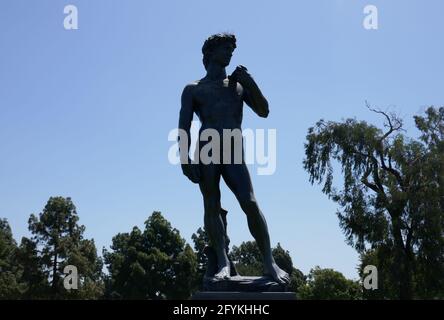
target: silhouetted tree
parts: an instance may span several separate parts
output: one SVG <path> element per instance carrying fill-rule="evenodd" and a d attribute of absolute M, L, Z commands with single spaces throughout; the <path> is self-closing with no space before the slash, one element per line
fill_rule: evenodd
<path fill-rule="evenodd" d="M 24 289 L 24 284 L 20 282 L 21 275 L 23 272 L 21 266 L 16 263 L 16 256 L 18 251 L 17 244 L 13 237 L 11 229 L 7 220 L 5 219 L 0 219 L 0 299 L 18 299 Z"/>
<path fill-rule="evenodd" d="M 54 299 L 71 298 L 97 298 L 101 296 L 103 292 L 103 285 L 101 282 L 101 274 L 102 264 L 101 259 L 97 257 L 97 252 L 93 240 L 88 240 L 83 238 L 83 234 L 85 229 L 84 225 L 78 225 L 78 217 L 75 206 L 70 198 L 58 197 L 51 197 L 48 201 L 45 207 L 38 217 L 32 214 L 29 220 L 29 229 L 33 235 L 31 240 L 35 245 L 34 247 L 25 240 L 24 249 L 30 253 L 37 249 L 39 261 L 44 272 L 51 281 L 51 292 L 50 297 Z M 79 279 L 79 289 L 68 291 L 63 287 L 63 280 L 64 276 L 63 271 L 65 266 L 70 264 L 77 267 Z"/>
<path fill-rule="evenodd" d="M 231 259 L 234 263 L 239 274 L 247 276 L 263 276 L 263 265 L 262 256 L 258 246 L 255 241 L 247 241 L 241 243 L 240 247 L 233 246 L 229 254 Z"/>
<path fill-rule="evenodd" d="M 178 230 L 172 228 L 171 224 L 158 212 L 154 212 L 145 223 L 145 228 L 143 232 L 135 226 L 130 233 L 120 233 L 114 237 L 111 247 L 112 251 L 104 250 L 104 257 L 110 273 L 110 291 L 109 296 L 126 299 L 181 299 L 188 298 L 194 290 L 197 266 L 196 256 L 190 246 L 182 239 Z"/>
<path fill-rule="evenodd" d="M 299 288 L 299 293 L 298 295 L 300 299 L 311 300 L 357 300 L 362 299 L 362 289 L 359 282 L 346 279 L 343 274 L 332 269 L 322 269 L 318 266 L 311 270 L 307 278 L 307 282 Z"/>
<path fill-rule="evenodd" d="M 51 295 L 50 284 L 48 280 L 48 276 L 45 274 L 43 265 L 38 252 L 36 243 L 25 237 L 23 237 L 17 253 L 17 263 L 23 268 L 23 272 L 21 278 L 25 285 L 25 289 L 20 297 L 24 299 L 49 299 Z"/>
<path fill-rule="evenodd" d="M 305 146 L 304 168 L 309 172 L 311 182 L 323 183 L 323 192 L 340 205 L 341 209 L 338 213 L 340 224 L 346 235 L 348 242 L 356 248 L 359 253 L 364 254 L 369 250 L 375 250 L 379 267 L 389 273 L 384 289 L 396 288 L 396 295 L 403 300 L 415 297 L 442 297 L 444 290 L 444 142 L 444 108 L 429 107 L 423 116 L 415 116 L 416 126 L 421 134 L 419 139 L 409 139 L 402 134 L 402 121 L 394 115 L 371 109 L 384 117 L 386 121 L 384 131 L 364 121 L 349 119 L 342 122 L 320 121 L 313 127 L 309 129 Z M 343 180 L 342 188 L 333 188 L 333 161 L 337 161 L 341 165 Z M 385 296 L 394 296 L 392 292 L 386 292 Z"/>
<path fill-rule="evenodd" d="M 205 274 L 208 259 L 204 253 L 204 249 L 207 245 L 209 243 L 209 239 L 206 233 L 202 228 L 198 228 L 197 232 L 192 234 L 192 238 L 194 245 L 194 250 L 196 255 L 197 261 L 196 284 L 196 288 L 202 289 L 202 280 Z"/>

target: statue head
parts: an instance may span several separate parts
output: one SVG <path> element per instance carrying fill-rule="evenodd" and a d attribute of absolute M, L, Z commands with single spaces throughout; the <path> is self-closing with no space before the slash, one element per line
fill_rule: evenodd
<path fill-rule="evenodd" d="M 204 43 L 202 48 L 203 58 L 203 63 L 206 70 L 211 60 L 226 67 L 229 64 L 231 59 L 232 53 L 236 47 L 236 40 L 235 35 L 227 33 L 221 33 L 210 36 Z"/>

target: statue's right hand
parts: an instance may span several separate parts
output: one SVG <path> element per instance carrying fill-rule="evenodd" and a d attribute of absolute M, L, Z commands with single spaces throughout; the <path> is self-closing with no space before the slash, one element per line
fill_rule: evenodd
<path fill-rule="evenodd" d="M 181 165 L 182 167 L 183 174 L 189 178 L 193 183 L 199 183 L 200 181 L 200 169 L 198 164 L 194 164 L 193 163 L 189 164 L 183 164 Z"/>

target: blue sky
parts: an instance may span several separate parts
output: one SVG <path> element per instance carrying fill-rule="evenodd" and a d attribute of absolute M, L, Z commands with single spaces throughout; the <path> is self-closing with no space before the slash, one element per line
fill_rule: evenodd
<path fill-rule="evenodd" d="M 442 15 L 444 8 L 442 1 L 241 1 L 162 1 L 66 0 L 38 1 L 3 0 L 0 18 L 0 216 L 9 220 L 16 238 L 28 235 L 27 220 L 31 213 L 39 213 L 50 196 L 71 196 L 77 207 L 81 223 L 86 226 L 86 236 L 95 239 L 98 249 L 109 246 L 115 233 L 130 231 L 134 225 L 141 227 L 153 210 L 161 211 L 191 244 L 191 234 L 203 224 L 203 205 L 199 190 L 182 175 L 180 167 L 168 163 L 168 132 L 177 125 L 181 91 L 186 83 L 204 76 L 200 48 L 210 34 L 226 31 L 236 33 L 238 45 L 228 72 L 239 64 L 245 65 L 260 85 L 270 104 L 270 116 L 266 119 L 259 118 L 249 110 L 244 111 L 244 128 L 277 128 L 277 170 L 273 176 L 258 176 L 253 165 L 251 173 L 257 199 L 267 219 L 273 246 L 278 242 L 291 253 L 295 266 L 306 272 L 316 265 L 337 269 L 350 278 L 357 278 L 358 255 L 346 244 L 336 216 L 336 206 L 323 195 L 319 186 L 311 186 L 302 167 L 304 152 L 303 145 L 307 129 L 320 119 L 337 120 L 353 116 L 380 125 L 383 120 L 365 108 L 365 101 L 384 109 L 388 107 L 403 117 L 408 135 L 416 135 L 412 118 L 430 105 L 443 105 L 444 53 Z M 229 212 L 229 231 L 233 245 L 251 239 L 244 216 L 230 191 L 223 184 L 222 203 Z M 363 29 L 363 9 L 368 4 L 377 5 L 379 15 L 379 30 Z M 79 15 L 79 29 L 68 31 L 63 28 L 64 5 L 76 4 Z"/>

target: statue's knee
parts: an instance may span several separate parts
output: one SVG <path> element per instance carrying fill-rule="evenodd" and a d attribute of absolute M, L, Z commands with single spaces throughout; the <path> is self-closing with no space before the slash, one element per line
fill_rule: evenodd
<path fill-rule="evenodd" d="M 211 198 L 213 197 L 205 199 L 204 203 L 205 207 L 205 211 L 208 213 L 220 214 L 220 210 L 221 206 L 220 200 L 217 198 Z"/>
<path fill-rule="evenodd" d="M 244 196 L 240 196 L 239 199 L 240 204 L 246 213 L 254 213 L 258 211 L 258 206 L 256 201 L 254 197 L 250 195 L 246 195 Z"/>

